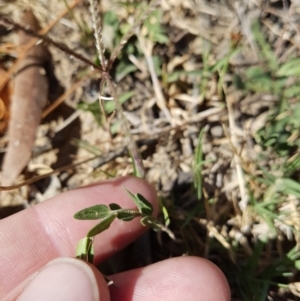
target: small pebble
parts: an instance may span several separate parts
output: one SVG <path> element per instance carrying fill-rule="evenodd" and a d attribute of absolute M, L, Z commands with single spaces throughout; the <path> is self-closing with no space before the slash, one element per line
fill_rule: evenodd
<path fill-rule="evenodd" d="M 223 137 L 224 133 L 223 131 L 223 127 L 221 125 L 217 125 L 213 127 L 212 126 L 211 130 L 210 130 L 213 137 L 219 138 Z"/>

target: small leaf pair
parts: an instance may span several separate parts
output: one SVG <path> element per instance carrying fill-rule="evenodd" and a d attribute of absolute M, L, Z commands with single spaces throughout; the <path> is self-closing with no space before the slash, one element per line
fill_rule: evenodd
<path fill-rule="evenodd" d="M 139 211 L 127 209 L 122 209 L 118 204 L 114 203 L 109 204 L 109 206 L 103 205 L 96 205 L 82 210 L 76 213 L 74 216 L 75 219 L 84 220 L 94 220 L 101 219 L 101 221 L 87 233 L 87 237 L 92 237 L 108 229 L 115 218 L 125 221 L 129 221 L 133 220 L 137 216 L 147 217 L 151 217 L 153 210 L 152 206 L 142 195 L 138 193 L 135 195 L 133 194 L 125 188 L 127 192 L 133 200 L 138 208 Z"/>
<path fill-rule="evenodd" d="M 136 205 L 138 210 L 134 209 L 124 209 L 119 205 L 115 203 L 111 203 L 108 205 L 95 205 L 77 212 L 74 216 L 75 219 L 84 220 L 95 220 L 100 219 L 100 222 L 91 229 L 90 229 L 85 238 L 82 239 L 77 246 L 76 257 L 83 259 L 91 263 L 94 255 L 93 246 L 93 237 L 109 228 L 111 224 L 116 218 L 123 221 L 130 221 L 137 217 L 141 217 L 141 224 L 144 226 L 148 226 L 154 230 L 161 230 L 167 232 L 174 240 L 175 237 L 167 227 L 159 223 L 159 222 L 153 215 L 153 207 L 149 201 L 147 200 L 139 193 L 133 194 L 125 188 L 125 189 Z"/>
<path fill-rule="evenodd" d="M 110 225 L 117 216 L 116 212 L 112 211 L 109 206 L 103 205 L 97 205 L 90 207 L 82 210 L 76 213 L 74 216 L 75 219 L 84 220 L 93 220 L 102 219 L 100 223 L 99 223 L 94 227 L 87 233 L 87 237 L 92 237 L 98 234 L 99 234 L 110 227 Z"/>
<path fill-rule="evenodd" d="M 129 195 L 135 203 L 138 208 L 138 209 L 141 214 L 148 215 L 152 215 L 153 211 L 153 207 L 150 202 L 145 199 L 142 195 L 138 193 L 135 195 L 134 195 L 129 191 L 125 188 L 125 189 Z"/>

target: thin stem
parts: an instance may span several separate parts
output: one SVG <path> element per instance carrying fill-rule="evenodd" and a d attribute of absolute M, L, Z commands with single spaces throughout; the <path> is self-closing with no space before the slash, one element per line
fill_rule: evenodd
<path fill-rule="evenodd" d="M 145 216 L 145 215 L 140 212 L 136 210 L 128 209 L 118 209 L 113 211 L 117 214 L 122 213 L 130 214 L 134 216 L 134 217 Z"/>
<path fill-rule="evenodd" d="M 0 191 L 8 191 L 22 187 L 22 186 L 31 184 L 37 181 L 48 177 L 53 174 L 67 170 L 74 169 L 75 167 L 95 159 L 100 158 L 100 160 L 97 165 L 97 167 L 99 167 L 116 158 L 116 157 L 124 155 L 124 154 L 126 150 L 126 146 L 124 146 L 108 154 L 103 156 L 103 154 L 99 155 L 93 157 L 74 164 L 72 164 L 61 167 L 46 174 L 40 175 L 27 180 L 15 185 L 7 186 L 0 186 Z"/>
<path fill-rule="evenodd" d="M 105 81 L 106 80 L 102 79 L 99 86 L 99 92 L 98 97 L 100 110 L 101 110 L 104 121 L 104 126 L 107 132 L 109 133 L 111 139 L 111 134 L 109 129 L 110 125 L 107 119 L 107 118 L 103 103 L 103 100 L 105 100 L 105 98 L 106 97 L 102 96 L 104 89 L 105 85 Z"/>
<path fill-rule="evenodd" d="M 14 27 L 14 29 L 23 31 L 25 33 L 41 40 L 52 46 L 56 47 L 58 49 L 83 62 L 93 67 L 98 70 L 103 71 L 100 67 L 95 64 L 85 57 L 77 53 L 69 48 L 65 45 L 55 41 L 52 39 L 46 36 L 42 33 L 40 33 L 44 31 L 41 31 L 38 33 L 30 29 L 25 28 L 25 27 L 18 23 L 13 21 L 10 19 L 4 16 L 0 15 L 0 23 L 8 24 Z M 25 47 L 26 50 L 25 53 L 31 48 L 39 41 L 34 39 L 32 43 L 31 40 Z"/>
<path fill-rule="evenodd" d="M 140 154 L 135 142 L 131 134 L 130 133 L 130 129 L 127 120 L 124 115 L 122 107 L 117 97 L 114 85 L 110 78 L 108 77 L 107 76 L 106 81 L 109 87 L 110 93 L 114 100 L 117 112 L 118 113 L 122 128 L 125 136 L 129 151 L 133 161 L 134 169 L 135 174 L 137 177 L 144 178 L 145 174 L 145 172 Z"/>

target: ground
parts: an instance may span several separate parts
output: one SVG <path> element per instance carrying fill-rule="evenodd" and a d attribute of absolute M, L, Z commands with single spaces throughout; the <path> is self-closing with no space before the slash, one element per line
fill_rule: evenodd
<path fill-rule="evenodd" d="M 59 168 L 63 169 L 43 179 L 2 195 L 2 215 L 8 215 L 7 207 L 21 209 L 45 200 L 61 192 L 105 179 L 134 173 L 132 161 L 127 151 L 128 133 L 124 132 L 121 115 L 125 115 L 130 127 L 131 141 L 135 140 L 143 160 L 147 180 L 156 188 L 164 213 L 160 218 L 174 232 L 175 240 L 162 233 L 151 233 L 129 248 L 142 257 L 135 265 L 141 265 L 173 256 L 187 254 L 205 257 L 215 262 L 225 273 L 232 289 L 233 300 L 294 300 L 300 296 L 297 279 L 299 266 L 299 202 L 300 194 L 299 175 L 299 143 L 300 117 L 299 90 L 300 62 L 299 55 L 300 39 L 298 22 L 300 6 L 297 1 L 232 1 L 163 0 L 155 5 L 137 1 L 101 1 L 101 6 L 97 6 L 105 54 L 108 59 L 126 32 L 134 28 L 134 35 L 127 41 L 108 71 L 116 86 L 115 90 L 124 111 L 116 110 L 113 100 L 104 100 L 102 111 L 99 106 L 98 97 L 101 72 L 91 68 L 91 63 L 99 66 L 92 26 L 92 19 L 87 1 L 35 1 L 17 0 L 0 3 L 1 12 L 27 29 L 21 14 L 29 6 L 50 39 L 45 47 L 52 53 L 48 75 L 47 105 L 43 107 L 43 118 L 38 128 L 30 160 L 15 184 Z M 24 51 L 16 42 L 18 33 L 14 25 L 1 22 L 0 27 L 0 62 L 4 72 L 9 72 Z M 1 143 L 2 153 L 6 152 L 8 140 L 15 139 L 5 132 L 8 118 L 3 112 L 2 117 L 3 124 Z M 135 266 L 122 266 L 118 257 L 113 264 L 115 271 Z M 141 26 L 134 25 L 149 12 L 149 17 L 141 22 Z M 106 88 L 101 95 L 111 97 L 110 90 Z M 92 63 L 76 58 L 76 53 L 86 58 Z M 1 94 L 3 106 L 9 107 Z M 85 164 L 74 165 L 90 158 Z M 48 27 L 56 19 L 56 25 Z"/>

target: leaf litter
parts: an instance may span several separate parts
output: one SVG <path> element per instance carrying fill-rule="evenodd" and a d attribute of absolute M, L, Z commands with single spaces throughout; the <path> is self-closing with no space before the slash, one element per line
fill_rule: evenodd
<path fill-rule="evenodd" d="M 2 185 L 12 185 L 17 177 L 28 163 L 30 158 L 38 125 L 40 124 L 42 109 L 46 106 L 48 98 L 48 80 L 46 76 L 46 72 L 43 66 L 50 61 L 50 54 L 44 45 L 40 44 L 34 46 L 27 54 L 26 58 L 20 63 L 16 74 L 13 80 L 13 91 L 11 96 L 10 119 L 8 129 L 8 137 L 9 141 L 6 153 L 3 160 L 2 169 Z M 36 32 L 40 30 L 39 24 L 31 10 L 27 10 L 22 14 L 21 21 L 24 26 Z M 31 38 L 26 33 L 18 32 L 18 45 L 21 47 L 29 42 Z"/>

